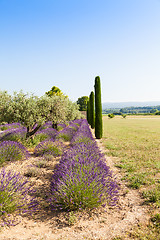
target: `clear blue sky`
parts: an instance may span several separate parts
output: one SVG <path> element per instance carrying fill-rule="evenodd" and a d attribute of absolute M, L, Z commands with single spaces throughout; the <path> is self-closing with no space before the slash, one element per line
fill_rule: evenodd
<path fill-rule="evenodd" d="M 72 101 L 76 101 L 79 97 L 89 95 L 94 89 L 94 80 L 96 76 L 100 76 L 102 89 L 102 102 L 143 101 L 160 101 L 160 0 L 0 0 L 0 90 L 6 90 L 10 93 L 17 91 L 31 92 L 36 95 L 41 96 L 53 86 L 59 87 Z"/>

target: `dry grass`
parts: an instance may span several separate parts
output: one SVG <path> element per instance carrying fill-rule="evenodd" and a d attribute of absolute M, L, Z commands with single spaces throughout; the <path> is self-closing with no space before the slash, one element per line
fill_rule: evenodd
<path fill-rule="evenodd" d="M 130 116 L 125 119 L 119 116 L 112 119 L 108 119 L 106 115 L 103 119 L 104 125 L 104 130 L 103 145 L 105 146 L 107 155 L 114 157 L 114 162 L 116 167 L 120 169 L 122 176 L 122 180 L 127 181 L 129 187 L 135 189 L 141 193 L 141 197 L 144 199 L 144 203 L 149 205 L 150 209 L 151 215 L 153 215 L 160 212 L 159 208 L 160 208 L 160 116 L 150 116 L 152 117 L 144 116 L 135 116 L 137 117 Z M 150 221 L 150 224 L 144 227 L 139 227 L 136 231 L 132 233 L 128 239 L 160 239 L 160 224 L 156 224 L 152 221 Z"/>

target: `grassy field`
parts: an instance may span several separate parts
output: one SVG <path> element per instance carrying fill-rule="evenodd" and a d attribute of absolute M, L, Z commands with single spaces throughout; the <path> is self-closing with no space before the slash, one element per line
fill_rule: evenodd
<path fill-rule="evenodd" d="M 154 215 L 150 214 L 153 224 L 149 225 L 146 229 L 140 229 L 140 234 L 132 238 L 135 239 L 160 239 L 160 116 L 129 116 L 125 119 L 119 116 L 112 119 L 109 119 L 106 115 L 103 118 L 103 143 L 107 150 L 107 154 L 114 157 L 115 166 L 121 169 L 122 177 L 126 182 L 127 180 L 127 185 L 131 188 L 137 189 L 141 194 L 142 198 L 144 198 L 144 202 L 149 205 L 152 213 L 157 213 Z"/>

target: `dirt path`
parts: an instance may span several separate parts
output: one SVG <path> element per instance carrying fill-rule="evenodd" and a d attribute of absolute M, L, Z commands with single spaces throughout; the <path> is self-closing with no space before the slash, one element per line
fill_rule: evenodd
<path fill-rule="evenodd" d="M 89 213 L 83 212 L 75 216 L 68 213 L 52 212 L 47 209 L 44 202 L 42 200 L 42 207 L 34 217 L 22 217 L 20 223 L 15 226 L 2 228 L 0 232 L 0 240 L 61 240 L 59 239 L 67 240 L 81 240 L 83 239 L 92 240 L 96 239 L 101 240 L 110 240 L 117 236 L 125 235 L 127 240 L 128 238 L 126 232 L 130 230 L 135 226 L 148 221 L 149 217 L 147 213 L 147 206 L 143 205 L 143 201 L 140 197 L 138 190 L 132 190 L 127 187 L 125 181 L 122 181 L 120 172 L 114 165 L 114 158 L 106 157 L 106 162 L 113 172 L 121 186 L 119 202 L 117 206 L 113 208 L 106 207 Z M 48 161 L 44 168 L 36 168 L 35 176 L 29 178 L 32 180 L 39 190 L 37 197 L 44 197 L 48 190 L 49 184 L 49 180 L 52 174 L 55 165 L 59 159 L 56 158 Z M 40 159 L 38 158 L 32 157 L 29 159 L 22 162 L 11 163 L 6 167 L 9 169 L 13 169 L 19 171 L 23 174 L 25 174 L 31 166 L 35 166 Z M 101 151 L 105 151 L 101 141 L 97 141 Z"/>

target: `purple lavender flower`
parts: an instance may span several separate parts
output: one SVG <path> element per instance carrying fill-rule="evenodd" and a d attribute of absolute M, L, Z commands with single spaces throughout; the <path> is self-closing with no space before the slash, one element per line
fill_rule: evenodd
<path fill-rule="evenodd" d="M 106 165 L 104 155 L 100 151 L 90 131 L 89 126 L 86 120 L 80 121 L 80 126 L 76 133 L 72 139 L 72 147 L 62 155 L 61 159 L 59 163 L 56 167 L 51 181 L 51 192 L 50 203 L 53 208 L 68 210 L 72 210 L 88 208 L 94 208 L 106 204 L 115 205 L 118 197 L 118 191 L 119 187 L 112 175 L 112 173 L 108 166 Z M 84 138 L 88 138 L 90 140 L 83 142 Z M 77 140 L 79 144 L 75 144 Z"/>
<path fill-rule="evenodd" d="M 14 224 L 16 219 L 15 218 L 17 214 L 22 214 L 28 212 L 33 212 L 37 210 L 37 202 L 36 202 L 34 197 L 30 196 L 34 193 L 32 186 L 29 186 L 28 181 L 27 179 L 23 177 L 18 173 L 16 173 L 9 171 L 8 172 L 4 169 L 2 169 L 0 173 L 0 214 L 1 218 L 0 223 L 1 226 L 5 225 L 5 222 L 8 225 L 12 225 Z M 10 217 L 13 212 L 15 214 L 12 216 L 12 220 L 10 220 Z"/>
<path fill-rule="evenodd" d="M 28 158 L 29 154 L 29 153 L 25 147 L 20 143 L 12 141 L 4 141 L 0 143 L 0 163 L 2 163 L 6 161 L 13 161 L 17 160 L 24 159 Z"/>
<path fill-rule="evenodd" d="M 65 141 L 70 141 L 75 133 L 76 130 L 77 129 L 69 126 L 67 127 L 66 127 L 62 130 L 57 133 L 56 138 L 57 139 L 63 139 Z"/>
<path fill-rule="evenodd" d="M 52 121 L 50 121 L 46 122 L 43 126 L 41 126 L 39 130 L 41 131 L 42 130 L 48 128 L 52 128 Z"/>
<path fill-rule="evenodd" d="M 48 127 L 49 128 L 45 128 L 41 130 L 36 132 L 35 136 L 40 136 L 43 140 L 48 139 L 50 139 L 53 138 L 51 139 L 55 138 L 56 134 L 57 134 L 57 130 L 56 130 L 52 128 Z"/>
<path fill-rule="evenodd" d="M 18 127 L 20 128 L 15 128 L 6 130 L 1 133 L 0 137 L 0 141 L 8 141 L 6 140 L 15 141 L 21 141 L 25 139 L 26 134 L 27 130 L 26 127 Z"/>
<path fill-rule="evenodd" d="M 38 144 L 35 149 L 34 152 L 35 155 L 38 156 L 50 155 L 54 156 L 58 156 L 62 155 L 64 146 L 62 142 L 58 141 L 54 141 L 54 139 L 48 139 L 50 140 L 45 140 Z"/>
<path fill-rule="evenodd" d="M 8 124 L 0 125 L 0 130 L 4 131 L 3 130 L 13 129 L 18 128 L 23 126 L 19 123 L 10 123 L 12 124 Z"/>

